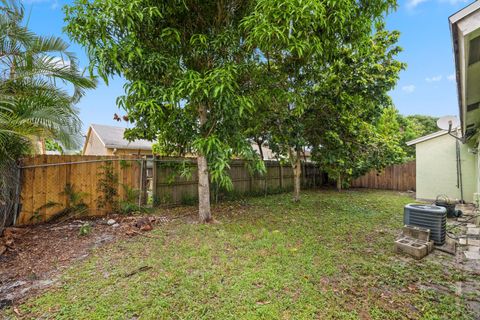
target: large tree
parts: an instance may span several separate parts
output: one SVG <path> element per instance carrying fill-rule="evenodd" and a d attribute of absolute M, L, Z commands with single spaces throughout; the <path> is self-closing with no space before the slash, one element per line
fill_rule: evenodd
<path fill-rule="evenodd" d="M 303 1 L 293 0 L 274 1 L 264 0 L 257 0 L 255 9 L 251 15 L 244 20 L 243 25 L 247 32 L 246 42 L 261 58 L 265 74 L 272 80 L 265 82 L 271 97 L 270 109 L 271 125 L 269 142 L 273 150 L 289 160 L 294 171 L 294 200 L 299 201 L 302 151 L 310 145 L 306 138 L 306 118 L 314 104 L 315 88 L 325 86 L 319 76 L 325 73 L 340 59 L 344 58 L 345 50 L 354 53 L 370 45 L 375 26 L 384 19 L 386 13 L 397 5 L 395 0 L 371 0 L 359 1 L 355 0 L 333 1 L 307 0 Z M 351 117 L 351 121 L 356 121 L 355 117 Z M 339 107 L 336 113 L 342 112 Z"/>
<path fill-rule="evenodd" d="M 337 190 L 341 191 L 343 187 L 348 186 L 351 180 L 364 174 L 373 169 L 380 170 L 389 165 L 402 162 L 405 155 L 400 143 L 401 138 L 394 108 L 385 108 L 377 119 L 366 119 L 352 113 L 352 104 L 344 104 L 344 111 L 333 123 L 323 124 L 325 131 L 315 146 L 312 150 L 313 160 L 327 173 L 329 177 L 336 180 Z"/>
<path fill-rule="evenodd" d="M 156 150 L 164 154 L 181 154 L 192 153 L 197 155 L 198 173 L 199 217 L 201 222 L 211 222 L 209 179 L 225 187 L 231 186 L 231 181 L 226 173 L 230 159 L 235 156 L 256 160 L 256 156 L 243 133 L 242 124 L 246 114 L 253 111 L 253 103 L 241 84 L 248 78 L 248 56 L 252 53 L 247 50 L 239 24 L 252 10 L 252 1 L 234 0 L 179 0 L 165 1 L 143 0 L 77 0 L 73 5 L 66 8 L 67 33 L 75 40 L 87 48 L 91 62 L 90 67 L 107 80 L 110 75 L 122 75 L 126 80 L 126 94 L 119 99 L 119 105 L 126 110 L 129 120 L 135 124 L 135 128 L 127 132 L 128 139 L 143 138 L 157 141 Z M 260 170 L 260 162 L 255 162 Z"/>
<path fill-rule="evenodd" d="M 318 80 L 314 87 L 314 102 L 307 118 L 308 126 L 307 137 L 313 148 L 313 157 L 337 182 L 337 188 L 341 189 L 345 182 L 374 168 L 379 170 L 390 164 L 401 162 L 404 155 L 400 145 L 401 137 L 398 123 L 396 119 L 396 112 L 387 93 L 395 86 L 399 73 L 406 65 L 395 59 L 401 49 L 396 44 L 399 36 L 398 32 L 389 32 L 383 29 L 383 24 L 378 23 L 370 39 L 361 46 L 345 48 L 331 65 L 317 74 Z"/>
<path fill-rule="evenodd" d="M 404 157 L 401 141 L 400 127 L 397 121 L 397 112 L 393 107 L 388 93 L 395 85 L 400 71 L 404 68 L 404 64 L 395 59 L 400 50 L 396 43 L 399 36 L 398 32 L 389 32 L 384 29 L 382 24 L 377 24 L 375 32 L 366 46 L 354 48 L 345 48 L 342 55 L 318 76 L 320 80 L 314 88 L 315 103 L 308 117 L 309 126 L 307 135 L 313 147 L 313 157 L 332 178 L 336 179 L 338 190 L 352 178 L 360 175 L 374 168 L 379 170 L 390 164 L 401 162 Z"/>

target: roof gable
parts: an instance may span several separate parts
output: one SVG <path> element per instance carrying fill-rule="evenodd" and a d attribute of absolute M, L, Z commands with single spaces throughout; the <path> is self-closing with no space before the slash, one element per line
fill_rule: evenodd
<path fill-rule="evenodd" d="M 91 124 L 90 129 L 95 133 L 106 148 L 126 149 L 147 150 L 151 150 L 152 148 L 153 142 L 146 140 L 141 139 L 132 141 L 129 141 L 124 138 L 124 135 L 126 128 L 106 125 L 95 124 Z"/>

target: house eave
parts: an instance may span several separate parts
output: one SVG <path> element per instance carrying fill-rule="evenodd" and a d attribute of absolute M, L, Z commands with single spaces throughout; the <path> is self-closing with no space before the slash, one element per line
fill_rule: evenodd
<path fill-rule="evenodd" d="M 458 46 L 458 27 L 456 23 L 457 22 L 453 23 L 450 19 L 450 28 L 452 36 L 453 48 L 454 59 L 455 71 L 455 75 L 457 91 L 457 97 L 459 108 L 459 115 L 462 134 L 465 134 L 466 127 L 465 122 L 466 107 L 463 102 L 462 87 L 461 75 L 462 75 L 460 63 L 459 51 Z"/>
<path fill-rule="evenodd" d="M 448 131 L 444 130 L 442 130 L 431 134 L 423 136 L 413 140 L 406 142 L 406 145 L 409 146 L 415 145 L 419 143 L 423 142 L 448 134 Z"/>
<path fill-rule="evenodd" d="M 152 151 L 152 148 L 150 147 L 141 146 L 119 145 L 114 145 L 110 144 L 104 146 L 108 149 L 122 149 L 135 150 Z"/>
<path fill-rule="evenodd" d="M 472 89 L 471 83 L 476 82 L 477 78 L 472 78 L 472 76 L 478 74 L 478 65 L 473 69 L 475 62 L 470 62 L 469 53 L 470 42 L 474 37 L 478 37 L 480 28 L 480 1 L 476 1 L 455 13 L 449 17 L 449 23 L 452 40 L 456 82 L 457 88 L 457 94 L 461 131 L 463 136 L 468 135 L 467 130 L 474 122 L 477 129 L 479 125 L 478 113 L 472 113 L 469 106 L 478 102 L 478 91 Z"/>

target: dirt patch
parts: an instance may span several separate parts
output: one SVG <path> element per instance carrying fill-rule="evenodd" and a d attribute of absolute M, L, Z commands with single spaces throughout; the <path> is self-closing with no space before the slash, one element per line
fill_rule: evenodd
<path fill-rule="evenodd" d="M 143 235 L 149 237 L 148 232 L 160 224 L 169 222 L 174 220 L 176 215 L 170 210 L 164 210 L 165 216 L 122 216 L 114 215 L 102 218 L 96 218 L 85 220 L 75 220 L 52 224 L 45 224 L 16 228 L 6 228 L 0 242 L 6 244 L 6 249 L 0 256 L 0 309 L 17 303 L 21 300 L 57 283 L 61 272 L 76 261 L 86 258 L 94 248 L 119 240 Z"/>
<path fill-rule="evenodd" d="M 17 228 L 7 228 L 0 240 L 0 285 L 0 309 L 17 304 L 26 298 L 34 295 L 47 288 L 60 284 L 59 279 L 62 271 L 70 266 L 76 261 L 86 258 L 94 248 L 123 239 L 140 236 L 148 237 L 156 237 L 149 234 L 150 230 L 161 227 L 160 225 L 170 223 L 198 223 L 197 211 L 196 207 L 184 207 L 160 208 L 152 215 L 132 216 L 112 215 L 105 217 L 66 221 L 58 223 L 47 223 Z M 214 206 L 215 216 L 220 219 L 243 213 L 249 207 L 246 203 L 239 201 Z"/>

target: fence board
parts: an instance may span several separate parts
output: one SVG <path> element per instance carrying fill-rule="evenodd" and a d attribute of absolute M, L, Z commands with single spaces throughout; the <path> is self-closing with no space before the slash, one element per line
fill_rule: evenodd
<path fill-rule="evenodd" d="M 66 186 L 71 185 L 76 193 L 84 193 L 82 200 L 89 207 L 88 215 L 99 215 L 107 213 L 109 208 L 98 208 L 98 199 L 101 194 L 98 189 L 99 180 L 103 177 L 104 166 L 108 162 L 112 163 L 113 170 L 118 176 L 118 182 L 116 186 L 120 199 L 124 199 L 125 194 L 124 185 L 139 191 L 142 171 L 138 155 L 106 156 L 71 156 L 41 155 L 22 159 L 22 181 L 20 201 L 20 212 L 17 221 L 19 225 L 45 221 L 61 210 L 69 206 L 68 197 L 64 192 Z M 153 185 L 155 198 L 153 203 L 160 204 L 173 204 L 192 203 L 196 200 L 198 193 L 197 181 L 198 176 L 195 159 L 188 159 L 191 170 L 191 177 L 180 176 L 175 168 L 179 161 L 186 159 L 161 158 L 155 164 L 155 179 Z M 234 194 L 259 194 L 279 192 L 293 189 L 293 169 L 288 166 L 281 166 L 278 162 L 270 161 L 266 162 L 267 171 L 265 175 L 251 174 L 242 160 L 232 161 L 229 173 L 232 179 Z M 322 184 L 322 174 L 311 162 L 304 165 L 305 173 L 302 177 L 302 186 L 317 186 Z M 227 196 L 228 192 L 219 189 L 215 184 L 211 184 L 213 200 Z M 44 208 L 49 201 L 59 204 L 51 208 Z M 143 161 L 145 168 L 147 161 Z"/>
<path fill-rule="evenodd" d="M 363 176 L 356 179 L 351 183 L 351 187 L 366 188 L 377 189 L 396 190 L 400 191 L 415 190 L 416 186 L 416 161 L 412 161 L 407 163 L 390 166 L 386 168 L 381 172 L 379 173 L 375 170 L 372 171 Z"/>
<path fill-rule="evenodd" d="M 271 161 L 265 161 L 267 172 L 263 175 L 256 173 L 252 175 L 249 172 L 243 161 L 232 161 L 228 173 L 232 180 L 233 190 L 229 191 L 223 190 L 219 190 L 215 184 L 211 184 L 211 193 L 213 200 L 235 195 L 250 194 L 259 194 L 281 192 L 293 189 L 293 169 L 290 167 L 281 166 L 279 162 Z M 175 175 L 175 171 L 170 164 L 159 162 L 156 168 L 157 181 L 155 193 L 156 203 L 161 204 L 184 204 L 196 201 L 198 194 L 197 188 L 198 178 L 196 163 L 192 161 L 189 165 L 192 173 L 190 178 L 182 177 Z M 302 175 L 302 185 L 307 187 L 318 186 L 322 184 L 322 176 L 320 170 L 316 170 L 313 163 L 305 163 L 305 175 Z"/>
<path fill-rule="evenodd" d="M 119 180 L 117 188 L 121 198 L 125 193 L 121 184 L 126 184 L 135 189 L 139 188 L 139 170 L 133 165 L 124 167 L 120 166 L 118 157 L 82 156 L 39 155 L 22 160 L 22 181 L 20 201 L 21 205 L 17 224 L 25 224 L 46 221 L 53 215 L 69 205 L 67 196 L 64 192 L 66 185 L 70 184 L 76 193 L 84 193 L 83 200 L 89 209 L 89 215 L 96 215 L 105 213 L 97 208 L 97 200 L 99 196 L 98 182 L 101 177 L 102 168 L 108 160 L 113 162 L 114 172 L 118 174 Z M 126 159 L 130 162 L 135 162 L 136 156 L 122 156 L 121 159 Z M 57 203 L 55 207 L 44 208 L 48 202 Z M 96 162 L 84 162 L 92 160 Z"/>

